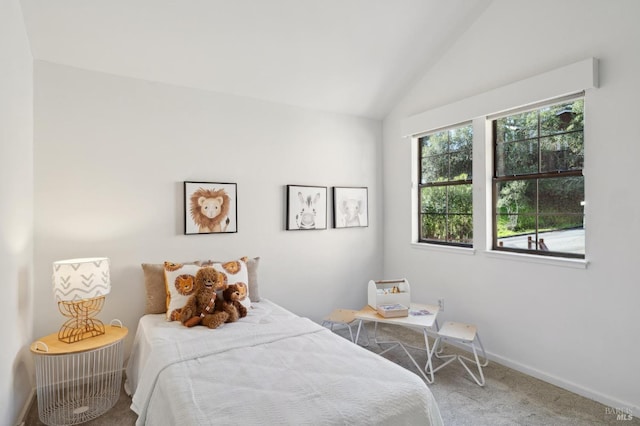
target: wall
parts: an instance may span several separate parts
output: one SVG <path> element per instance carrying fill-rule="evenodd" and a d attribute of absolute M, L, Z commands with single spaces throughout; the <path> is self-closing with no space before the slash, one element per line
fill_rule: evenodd
<path fill-rule="evenodd" d="M 0 425 L 12 425 L 19 416 L 18 410 L 24 405 L 33 386 L 33 372 L 29 348 L 33 335 L 32 269 L 33 265 L 33 98 L 33 62 L 18 0 L 0 1 L 0 56 L 2 60 L 0 67 L 0 176 L 0 275 L 0 288 L 2 292 L 0 299 L 0 321 L 2 325 L 2 348 L 0 355 Z"/>
<path fill-rule="evenodd" d="M 431 303 L 445 297 L 443 320 L 469 321 L 478 324 L 485 346 L 494 360 L 618 408 L 625 407 L 640 413 L 640 402 L 637 385 L 640 380 L 640 370 L 634 367 L 640 355 L 640 342 L 636 338 L 640 316 L 636 303 L 640 297 L 635 260 L 640 232 L 640 201 L 632 189 L 640 153 L 635 123 L 640 112 L 637 99 L 640 88 L 640 52 L 637 47 L 640 32 L 635 19 L 640 13 L 640 3 L 632 0 L 605 1 L 601 0 L 530 1 L 496 0 L 474 24 L 405 96 L 383 123 L 384 192 L 384 271 L 387 276 L 407 276 L 416 299 Z M 595 56 L 600 62 L 600 88 L 589 92 L 586 108 L 585 153 L 587 244 L 588 268 L 578 269 L 549 264 L 509 260 L 489 255 L 481 244 L 472 255 L 462 255 L 461 251 L 421 249 L 411 245 L 411 156 L 409 139 L 402 137 L 401 124 L 408 117 L 584 59 Z M 475 224 L 486 223 L 486 211 L 476 211 Z M 477 241 L 485 241 L 484 228 L 475 229 Z M 477 191 L 483 191 L 483 179 L 476 176 Z"/>
<path fill-rule="evenodd" d="M 222 259 L 245 255 L 260 256 L 260 294 L 301 315 L 319 320 L 337 306 L 356 308 L 366 304 L 366 282 L 381 273 L 380 163 L 381 123 L 377 121 L 313 111 L 243 98 L 119 77 L 35 61 L 35 222 L 36 334 L 54 333 L 63 321 L 51 294 L 51 263 L 59 259 L 104 255 L 111 259 L 112 288 L 99 319 L 120 318 L 130 329 L 127 346 L 131 343 L 138 318 L 143 314 L 144 296 L 141 263 L 213 258 Z M 369 186 L 370 227 L 366 228 L 330 229 L 314 231 L 285 231 L 285 188 L 287 184 L 329 186 Z M 183 181 L 236 182 L 238 191 L 238 233 L 183 236 Z"/>

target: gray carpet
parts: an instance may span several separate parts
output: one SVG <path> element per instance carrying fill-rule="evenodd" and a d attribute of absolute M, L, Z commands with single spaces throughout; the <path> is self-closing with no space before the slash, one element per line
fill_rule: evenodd
<path fill-rule="evenodd" d="M 475 426 L 484 425 L 582 425 L 640 425 L 637 412 L 632 421 L 621 421 L 603 405 L 565 390 L 492 362 L 484 370 L 486 382 L 484 387 L 477 386 L 459 363 L 454 362 L 436 373 L 435 383 L 429 386 L 437 401 L 445 424 L 458 426 L 471 425 Z M 129 408 L 130 399 L 122 390 L 118 403 L 108 412 L 102 416 L 84 424 L 94 426 L 130 426 L 135 424 L 136 416 Z M 380 325 L 378 332 L 381 339 L 390 336 L 416 346 L 424 345 L 422 333 L 403 328 Z M 415 372 L 415 367 L 401 348 L 395 348 L 383 356 Z M 43 426 L 38 417 L 37 405 L 35 401 L 24 422 L 28 426 Z M 426 361 L 426 354 L 418 350 L 409 350 L 418 362 L 423 365 Z M 372 341 L 367 349 L 378 352 L 389 346 L 385 345 L 383 349 Z M 348 329 L 335 330 L 337 334 L 348 337 Z M 456 347 L 446 346 L 446 352 L 451 353 L 459 351 Z M 373 338 L 373 326 L 369 326 L 369 332 Z"/>

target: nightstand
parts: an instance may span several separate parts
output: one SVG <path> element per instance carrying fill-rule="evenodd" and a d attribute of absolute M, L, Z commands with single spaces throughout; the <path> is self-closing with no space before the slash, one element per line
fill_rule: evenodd
<path fill-rule="evenodd" d="M 123 368 L 124 339 L 128 332 L 127 328 L 114 325 L 105 325 L 105 334 L 72 343 L 66 343 L 59 340 L 57 333 L 42 337 L 32 344 L 30 348 L 35 358 L 38 412 L 40 420 L 45 424 L 58 426 L 79 424 L 94 419 L 112 408 L 119 399 Z"/>

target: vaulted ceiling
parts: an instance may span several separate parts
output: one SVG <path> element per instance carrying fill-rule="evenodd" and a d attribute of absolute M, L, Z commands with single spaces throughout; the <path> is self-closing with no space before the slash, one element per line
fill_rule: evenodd
<path fill-rule="evenodd" d="M 384 117 L 401 96 L 475 20 L 492 0 L 55 0 L 21 0 L 28 34 L 34 58 L 80 68 L 192 88 L 197 88 L 298 106 L 377 119 Z"/>

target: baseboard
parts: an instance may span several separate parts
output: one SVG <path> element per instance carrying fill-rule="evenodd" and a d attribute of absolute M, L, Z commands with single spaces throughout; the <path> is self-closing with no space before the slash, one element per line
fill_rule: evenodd
<path fill-rule="evenodd" d="M 35 401 L 36 389 L 32 388 L 18 417 L 16 424 L 16 426 L 24 426 L 25 424 L 26 418 Z"/>
<path fill-rule="evenodd" d="M 612 408 L 629 410 L 633 413 L 640 413 L 640 407 L 628 402 L 617 399 L 577 384 L 552 375 L 504 357 L 497 355 L 493 353 L 487 352 L 488 358 L 497 363 L 559 387 Z"/>
<path fill-rule="evenodd" d="M 640 407 L 628 402 L 622 401 L 604 394 L 563 379 L 556 376 L 550 375 L 544 372 L 488 351 L 486 353 L 488 359 L 499 364 L 564 389 L 576 394 L 600 403 L 608 407 L 621 410 L 626 410 L 638 416 L 640 415 Z M 450 345 L 467 352 L 472 353 L 469 347 L 448 339 L 445 345 Z"/>

